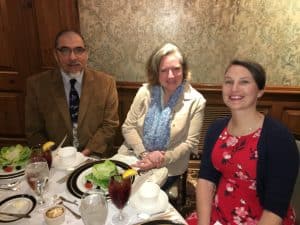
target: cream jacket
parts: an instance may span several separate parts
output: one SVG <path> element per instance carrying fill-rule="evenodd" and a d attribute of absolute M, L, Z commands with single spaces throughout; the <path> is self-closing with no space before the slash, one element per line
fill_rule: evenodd
<path fill-rule="evenodd" d="M 169 176 L 173 176 L 183 174 L 187 169 L 191 151 L 196 152 L 198 151 L 198 146 L 201 128 L 204 115 L 204 109 L 206 101 L 204 97 L 198 92 L 188 83 L 186 83 L 184 89 L 184 93 L 179 99 L 173 110 L 170 124 L 171 128 L 169 146 L 166 152 L 164 166 L 167 167 Z M 142 141 L 144 120 L 150 104 L 150 84 L 144 84 L 138 91 L 135 97 L 122 127 L 122 131 L 125 141 L 119 150 L 119 153 L 129 154 L 127 152 L 133 150 L 136 155 L 138 155 L 145 150 Z"/>

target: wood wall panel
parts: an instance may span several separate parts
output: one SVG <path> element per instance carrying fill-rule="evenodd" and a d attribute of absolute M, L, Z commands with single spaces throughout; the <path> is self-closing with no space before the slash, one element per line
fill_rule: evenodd
<path fill-rule="evenodd" d="M 296 137 L 296 138 L 300 140 L 300 107 L 297 109 L 284 109 L 282 115 L 282 119 L 283 123 L 287 125 L 292 131 Z"/>
<path fill-rule="evenodd" d="M 0 44 L 0 52 L 4 53 L 6 54 L 0 54 L 0 68 L 3 69 L 7 70 L 13 68 L 14 64 L 13 59 L 14 51 L 11 51 L 10 48 L 11 45 L 9 35 L 10 37 L 10 29 L 8 21 L 8 15 L 6 2 L 2 0 L 0 0 L 0 35 L 1 39 Z"/>
<path fill-rule="evenodd" d="M 9 27 L 5 32 L 9 39 L 9 52 L 13 52 L 13 59 L 14 61 L 13 70 L 19 72 L 20 77 L 27 76 L 33 71 L 37 71 L 37 68 L 39 64 L 39 55 L 37 41 L 38 43 L 38 36 L 35 28 L 34 15 L 34 11 L 33 11 L 31 1 L 21 0 L 1 0 L 6 3 L 7 13 L 7 26 Z"/>
<path fill-rule="evenodd" d="M 0 71 L 0 91 L 19 91 L 23 89 L 23 81 L 20 77 L 19 73 L 14 71 Z"/>
<path fill-rule="evenodd" d="M 24 109 L 20 107 L 22 104 L 24 99 L 21 93 L 9 93 L 2 92 L 4 93 L 0 93 L 0 109 L 1 107 L 0 116 L 0 135 L 11 136 L 23 136 L 24 131 L 23 123 L 24 125 L 24 117 L 18 115 L 23 115 L 23 113 Z"/>
<path fill-rule="evenodd" d="M 38 40 L 41 56 L 41 68 L 45 69 L 53 68 L 56 64 L 53 55 L 54 40 L 57 33 L 64 29 L 72 29 L 79 30 L 79 20 L 78 11 L 77 0 L 63 0 L 65 1 L 57 0 L 52 0 L 50 5 L 48 1 L 44 0 L 34 1 L 34 6 L 36 14 L 37 32 L 39 35 L 39 42 Z"/>
<path fill-rule="evenodd" d="M 138 83 L 134 83 L 128 84 L 130 83 L 123 82 L 122 85 L 118 86 L 119 100 L 119 109 L 118 107 L 119 113 L 120 127 L 117 131 L 117 132 L 114 145 L 116 146 L 116 148 L 122 144 L 124 139 L 123 138 L 121 131 L 121 126 L 125 120 L 127 115 L 128 110 L 129 111 L 131 104 L 139 86 L 139 84 Z"/>

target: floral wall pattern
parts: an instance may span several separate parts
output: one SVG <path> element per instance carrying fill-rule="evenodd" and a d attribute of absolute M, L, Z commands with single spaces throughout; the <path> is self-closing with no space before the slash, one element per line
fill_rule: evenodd
<path fill-rule="evenodd" d="M 118 81 L 124 81 L 141 82 L 145 81 L 145 64 L 152 51 L 166 42 L 172 42 L 178 45 L 187 56 L 194 83 L 217 84 L 221 82 L 224 69 L 231 59 L 240 58 L 258 61 L 265 67 L 268 75 L 267 86 L 300 86 L 300 0 L 294 0 L 163 0 L 79 0 L 79 6 L 81 30 L 86 40 L 90 54 L 89 66 L 107 72 L 115 76 Z"/>

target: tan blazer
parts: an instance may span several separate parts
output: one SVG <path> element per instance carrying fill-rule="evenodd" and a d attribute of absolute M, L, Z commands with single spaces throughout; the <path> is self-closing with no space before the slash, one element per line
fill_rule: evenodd
<path fill-rule="evenodd" d="M 27 88 L 25 114 L 25 129 L 28 142 L 31 146 L 44 143 L 49 140 L 53 141 L 58 144 L 66 134 L 69 135 L 64 145 L 72 145 L 72 125 L 70 117 L 68 105 L 65 94 L 62 77 L 58 69 L 51 71 L 47 71 L 31 77 L 27 80 Z M 118 98 L 115 80 L 110 76 L 104 73 L 86 69 L 83 76 L 79 110 L 78 125 L 79 151 L 88 148 L 93 152 L 111 155 L 110 152 L 105 152 L 107 148 L 111 145 L 116 129 L 119 125 L 118 114 Z"/>
<path fill-rule="evenodd" d="M 191 151 L 198 152 L 198 147 L 201 128 L 204 115 L 204 110 L 206 102 L 205 98 L 188 83 L 186 82 L 183 95 L 180 97 L 173 110 L 170 126 L 170 142 L 165 155 L 165 162 L 164 164 L 168 169 L 169 176 L 181 175 L 187 169 Z M 119 148 L 119 153 L 129 154 L 127 153 L 131 148 L 137 156 L 138 155 L 145 150 L 142 141 L 144 120 L 150 104 L 151 96 L 150 90 L 148 84 L 144 84 L 138 91 L 134 99 L 125 121 L 122 127 L 122 132 L 125 140 L 124 144 Z"/>

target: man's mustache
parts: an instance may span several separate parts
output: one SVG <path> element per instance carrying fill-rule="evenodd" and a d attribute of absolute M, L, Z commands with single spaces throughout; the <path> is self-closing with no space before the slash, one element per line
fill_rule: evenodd
<path fill-rule="evenodd" d="M 68 66 L 82 66 L 82 63 L 77 61 L 72 62 L 68 63 Z"/>

